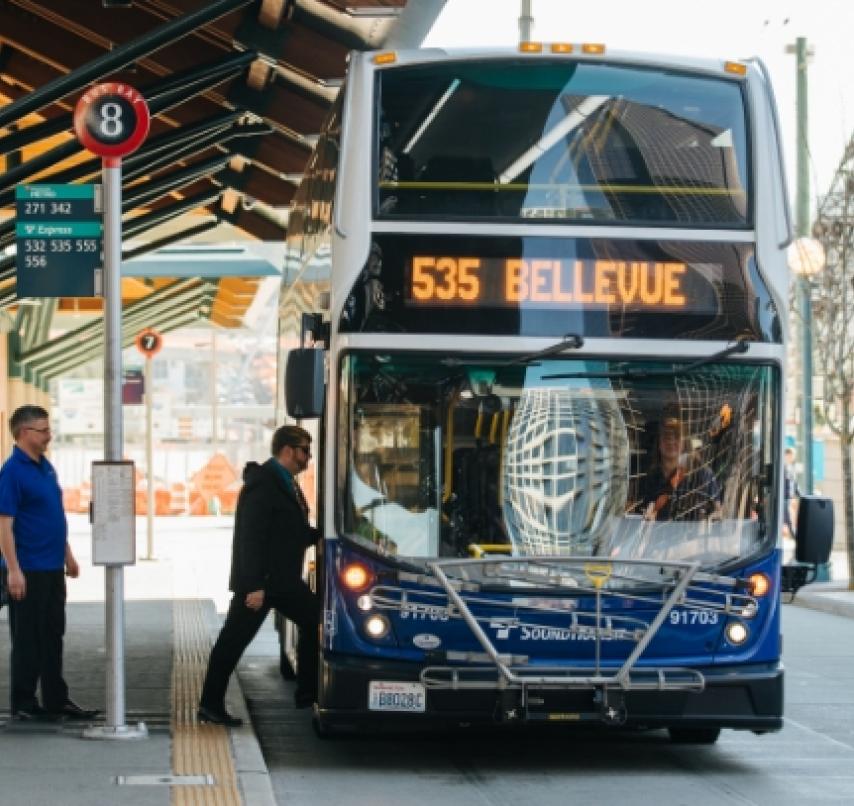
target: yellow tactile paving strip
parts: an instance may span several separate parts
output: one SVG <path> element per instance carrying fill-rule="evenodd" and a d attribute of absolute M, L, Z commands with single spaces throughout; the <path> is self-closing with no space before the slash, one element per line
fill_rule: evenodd
<path fill-rule="evenodd" d="M 231 745 L 226 728 L 207 724 L 201 725 L 196 722 L 196 709 L 210 649 L 209 635 L 200 601 L 192 600 L 176 600 L 173 607 L 174 649 L 172 680 L 172 766 L 174 775 L 213 775 L 215 785 L 201 786 L 173 786 L 171 803 L 175 806 L 242 806 L 231 751 Z"/>

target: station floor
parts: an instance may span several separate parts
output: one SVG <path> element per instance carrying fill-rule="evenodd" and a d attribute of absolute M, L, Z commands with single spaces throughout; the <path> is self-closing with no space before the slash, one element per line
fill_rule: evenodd
<path fill-rule="evenodd" d="M 233 681 L 229 691 L 228 710 L 244 718 L 244 726 L 234 730 L 196 723 L 195 712 L 209 650 L 228 600 L 227 581 L 232 526 L 230 518 L 156 518 L 151 560 L 142 559 L 149 553 L 144 517 L 137 524 L 138 563 L 124 568 L 124 730 L 105 729 L 107 667 L 103 568 L 91 566 L 90 531 L 84 516 L 69 517 L 71 543 L 81 567 L 81 578 L 69 580 L 64 672 L 73 699 L 83 706 L 101 709 L 91 727 L 77 722 L 25 723 L 9 719 L 7 610 L 0 611 L 0 803 L 53 804 L 194 804 L 198 805 L 274 804 L 269 778 L 238 684 Z"/>

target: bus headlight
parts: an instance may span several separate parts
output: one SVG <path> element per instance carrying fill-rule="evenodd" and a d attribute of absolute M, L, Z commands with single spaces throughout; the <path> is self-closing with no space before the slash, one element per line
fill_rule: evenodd
<path fill-rule="evenodd" d="M 725 631 L 726 637 L 729 643 L 736 646 L 743 644 L 747 640 L 749 633 L 748 628 L 742 622 L 729 622 Z"/>
<path fill-rule="evenodd" d="M 368 636 L 375 639 L 380 639 L 384 637 L 388 634 L 390 627 L 387 617 L 376 614 L 369 617 L 364 624 L 365 630 Z"/>
<path fill-rule="evenodd" d="M 373 604 L 372 597 L 368 594 L 363 594 L 358 597 L 356 601 L 357 607 L 361 610 L 366 612 L 371 610 L 373 608 Z"/>

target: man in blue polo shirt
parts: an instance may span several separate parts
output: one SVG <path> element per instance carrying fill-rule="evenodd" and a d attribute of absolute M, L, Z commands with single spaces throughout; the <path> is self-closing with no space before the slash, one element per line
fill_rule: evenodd
<path fill-rule="evenodd" d="M 64 575 L 78 577 L 79 568 L 67 540 L 67 524 L 62 503 L 62 495 L 54 468 L 44 455 L 51 440 L 48 412 L 40 406 L 26 405 L 15 410 L 10 420 L 10 428 L 15 444 L 12 454 L 0 469 L 0 547 L 3 581 L 8 593 L 11 642 L 11 712 L 20 720 L 89 719 L 98 712 L 81 708 L 70 699 L 62 673 L 66 591 Z M 40 682 L 42 704 L 38 703 L 36 689 Z"/>

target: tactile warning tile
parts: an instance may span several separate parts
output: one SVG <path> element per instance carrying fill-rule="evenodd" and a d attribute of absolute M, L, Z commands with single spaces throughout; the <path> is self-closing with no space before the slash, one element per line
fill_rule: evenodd
<path fill-rule="evenodd" d="M 221 726 L 196 723 L 196 711 L 210 649 L 210 642 L 201 603 L 196 600 L 175 600 L 173 610 L 174 632 L 174 654 L 172 678 L 172 767 L 175 775 L 213 775 L 213 785 L 172 787 L 172 806 L 242 806 L 242 799 L 239 793 L 227 729 Z"/>

